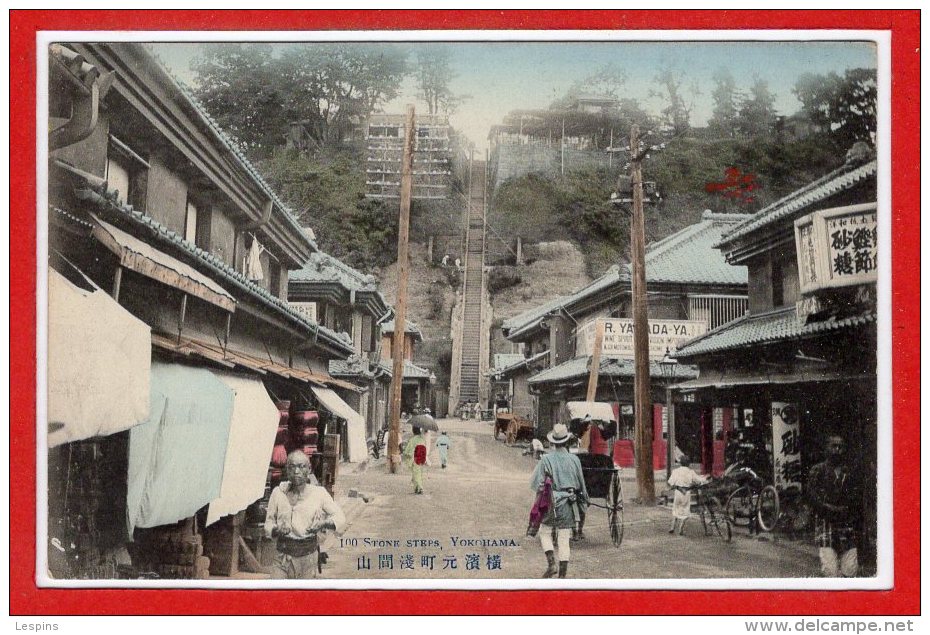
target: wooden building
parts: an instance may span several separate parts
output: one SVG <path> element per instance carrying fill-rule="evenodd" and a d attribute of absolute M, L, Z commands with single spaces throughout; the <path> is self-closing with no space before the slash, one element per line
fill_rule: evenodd
<path fill-rule="evenodd" d="M 416 344 L 423 341 L 423 333 L 414 322 L 407 320 L 405 324 L 404 343 L 404 364 L 402 392 L 402 411 L 409 413 L 427 408 L 434 412 L 436 411 L 433 395 L 433 389 L 436 379 L 435 374 L 428 369 L 414 363 Z M 381 355 L 382 363 L 392 368 L 393 353 L 394 319 L 383 322 L 381 328 L 382 336 Z"/>
<path fill-rule="evenodd" d="M 354 354 L 353 341 L 293 309 L 287 302 L 288 272 L 303 267 L 317 250 L 294 217 L 242 153 L 195 100 L 140 43 L 76 43 L 49 47 L 48 280 L 49 293 L 48 402 L 48 481 L 49 486 L 48 569 L 51 577 L 116 578 L 120 566 L 129 577 L 148 571 L 175 578 L 235 573 L 241 553 L 253 558 L 237 539 L 261 521 L 261 509 L 252 504 L 267 498 L 278 452 L 297 447 L 289 429 L 278 430 L 290 415 L 301 415 L 301 449 L 315 455 L 328 421 L 319 407 L 335 387 L 355 391 L 355 385 L 329 376 L 329 363 Z M 367 456 L 363 430 L 352 425 L 342 440 L 353 457 Z M 250 545 L 260 553 L 260 537 Z"/>
<path fill-rule="evenodd" d="M 877 215 L 877 164 L 869 147 L 857 143 L 843 166 L 803 187 L 731 228 L 716 245 L 730 263 L 749 268 L 749 313 L 689 343 L 677 352 L 678 360 L 699 366 L 700 376 L 675 387 L 688 402 L 690 413 L 677 412 L 677 418 L 706 419 L 711 408 L 724 407 L 733 411 L 732 423 L 721 431 L 734 450 L 741 447 L 750 454 L 755 465 L 778 489 L 803 488 L 808 470 L 824 457 L 823 442 L 829 433 L 844 435 L 853 461 L 867 482 L 862 505 L 866 544 L 874 547 L 877 413 L 876 331 Z"/>
<path fill-rule="evenodd" d="M 347 334 L 352 341 L 354 352 L 347 360 L 330 360 L 329 371 L 332 376 L 354 383 L 362 392 L 342 389 L 337 391 L 344 400 L 366 420 L 366 437 L 376 436 L 378 430 L 388 422 L 391 369 L 381 358 L 379 349 L 382 344 L 381 322 L 392 314 L 377 286 L 377 278 L 360 272 L 328 254 L 316 251 L 301 269 L 289 272 L 288 297 L 291 305 L 334 331 Z"/>
<path fill-rule="evenodd" d="M 602 350 L 596 400 L 613 403 L 620 425 L 620 434 L 613 453 L 618 465 L 633 466 L 633 373 L 631 324 L 630 267 L 616 266 L 584 288 L 506 321 L 503 326 L 505 338 L 523 345 L 527 359 L 547 366 L 527 379 L 528 392 L 536 398 L 536 423 L 541 432 L 550 429 L 562 416 L 565 402 L 586 398 L 594 331 L 601 320 L 607 332 Z M 667 351 L 673 355 L 676 347 L 695 334 L 744 315 L 747 305 L 747 276 L 745 267 L 729 265 L 713 247 L 725 231 L 744 220 L 745 216 L 705 212 L 700 221 L 647 247 L 646 260 L 650 326 L 651 387 L 654 406 L 654 468 L 666 467 L 667 437 L 666 387 L 683 379 L 697 376 L 695 367 L 677 364 L 675 377 L 664 377 L 659 363 Z M 594 451 L 606 451 L 606 446 L 594 439 Z"/>

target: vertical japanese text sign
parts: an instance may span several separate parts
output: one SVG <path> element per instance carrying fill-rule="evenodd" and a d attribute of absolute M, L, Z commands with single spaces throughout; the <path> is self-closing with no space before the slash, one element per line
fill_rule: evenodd
<path fill-rule="evenodd" d="M 817 211 L 795 221 L 795 236 L 801 292 L 805 294 L 828 288 L 875 283 L 877 279 L 877 207 L 874 203 Z"/>
<path fill-rule="evenodd" d="M 779 490 L 792 485 L 800 486 L 803 479 L 801 471 L 801 464 L 798 409 L 794 404 L 779 402 L 772 402 L 771 415 L 773 442 L 774 474 L 774 484 Z"/>

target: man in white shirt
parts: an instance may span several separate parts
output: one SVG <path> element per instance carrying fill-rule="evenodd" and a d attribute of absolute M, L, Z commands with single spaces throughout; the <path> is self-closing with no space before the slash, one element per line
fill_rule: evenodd
<path fill-rule="evenodd" d="M 329 529 L 341 534 L 345 529 L 346 520 L 343 512 L 324 488 L 311 483 L 312 476 L 308 457 L 301 451 L 294 451 L 288 455 L 285 467 L 286 480 L 273 490 L 270 498 L 264 527 L 266 536 L 277 538 L 277 551 L 272 568 L 272 577 L 288 579 L 308 579 L 320 577 L 319 554 L 319 532 Z"/>

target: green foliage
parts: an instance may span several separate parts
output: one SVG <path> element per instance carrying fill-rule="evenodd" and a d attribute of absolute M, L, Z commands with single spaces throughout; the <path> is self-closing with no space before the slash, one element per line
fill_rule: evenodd
<path fill-rule="evenodd" d="M 397 214 L 395 206 L 365 197 L 365 182 L 364 161 L 351 151 L 330 151 L 311 157 L 295 151 L 280 149 L 261 166 L 270 184 L 296 210 L 300 210 L 300 223 L 313 228 L 322 249 L 364 272 L 389 264 L 395 260 L 397 233 Z"/>
<path fill-rule="evenodd" d="M 775 96 L 771 91 L 766 81 L 756 77 L 750 87 L 748 96 L 740 105 L 737 120 L 737 128 L 742 135 L 750 137 L 763 137 L 771 134 L 774 128 L 777 114 L 775 110 Z"/>
<path fill-rule="evenodd" d="M 646 242 L 655 241 L 698 221 L 704 209 L 729 213 L 752 213 L 843 163 L 844 150 L 827 134 L 799 140 L 784 140 L 773 136 L 749 139 L 706 139 L 683 137 L 672 140 L 665 149 L 655 152 L 643 165 L 645 180 L 656 182 L 662 200 L 645 208 Z M 535 174 L 508 180 L 499 187 L 493 199 L 489 222 L 504 236 L 520 236 L 528 243 L 558 240 L 573 240 L 581 245 L 586 257 L 589 275 L 599 275 L 611 265 L 628 259 L 629 231 L 628 213 L 611 205 L 609 200 L 614 184 L 606 180 L 602 169 L 570 172 L 563 177 L 548 178 Z M 725 180 L 727 169 L 734 167 L 752 176 L 756 187 L 753 201 L 727 199 L 706 189 L 707 184 Z"/>
<path fill-rule="evenodd" d="M 494 294 L 505 289 L 518 285 L 522 282 L 522 278 L 517 271 L 515 267 L 509 266 L 495 266 L 490 268 L 488 280 L 488 289 L 490 294 Z"/>
<path fill-rule="evenodd" d="M 809 121 L 824 130 L 831 130 L 841 146 L 847 147 L 856 141 L 870 141 L 876 130 L 877 81 L 875 69 L 849 69 L 842 77 L 833 72 L 826 75 L 804 74 L 798 80 L 793 91 L 802 104 L 802 111 Z"/>
<path fill-rule="evenodd" d="M 447 46 L 434 44 L 422 44 L 416 50 L 416 61 L 415 74 L 419 91 L 417 95 L 427 103 L 429 115 L 443 114 L 448 115 L 454 113 L 460 104 L 469 97 L 465 95 L 457 95 L 452 92 L 448 84 L 458 75 L 451 67 L 451 53 Z"/>
<path fill-rule="evenodd" d="M 406 50 L 398 46 L 378 45 L 301 43 L 297 44 L 230 44 L 207 47 L 205 53 L 195 61 L 196 95 L 215 119 L 256 157 L 267 157 L 277 147 L 282 145 L 291 123 L 299 122 L 308 138 L 320 146 L 336 146 L 348 132 L 354 119 L 367 116 L 379 105 L 394 98 L 406 73 Z"/>

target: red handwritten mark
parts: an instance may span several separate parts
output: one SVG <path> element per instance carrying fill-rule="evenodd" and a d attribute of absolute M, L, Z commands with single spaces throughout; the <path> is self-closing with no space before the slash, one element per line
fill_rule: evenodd
<path fill-rule="evenodd" d="M 744 173 L 738 168 L 734 167 L 730 167 L 725 170 L 725 177 L 723 181 L 719 182 L 709 182 L 705 184 L 705 191 L 712 193 L 717 193 L 728 199 L 747 204 L 755 200 L 753 192 L 761 187 L 755 180 L 755 175 L 751 173 Z"/>

